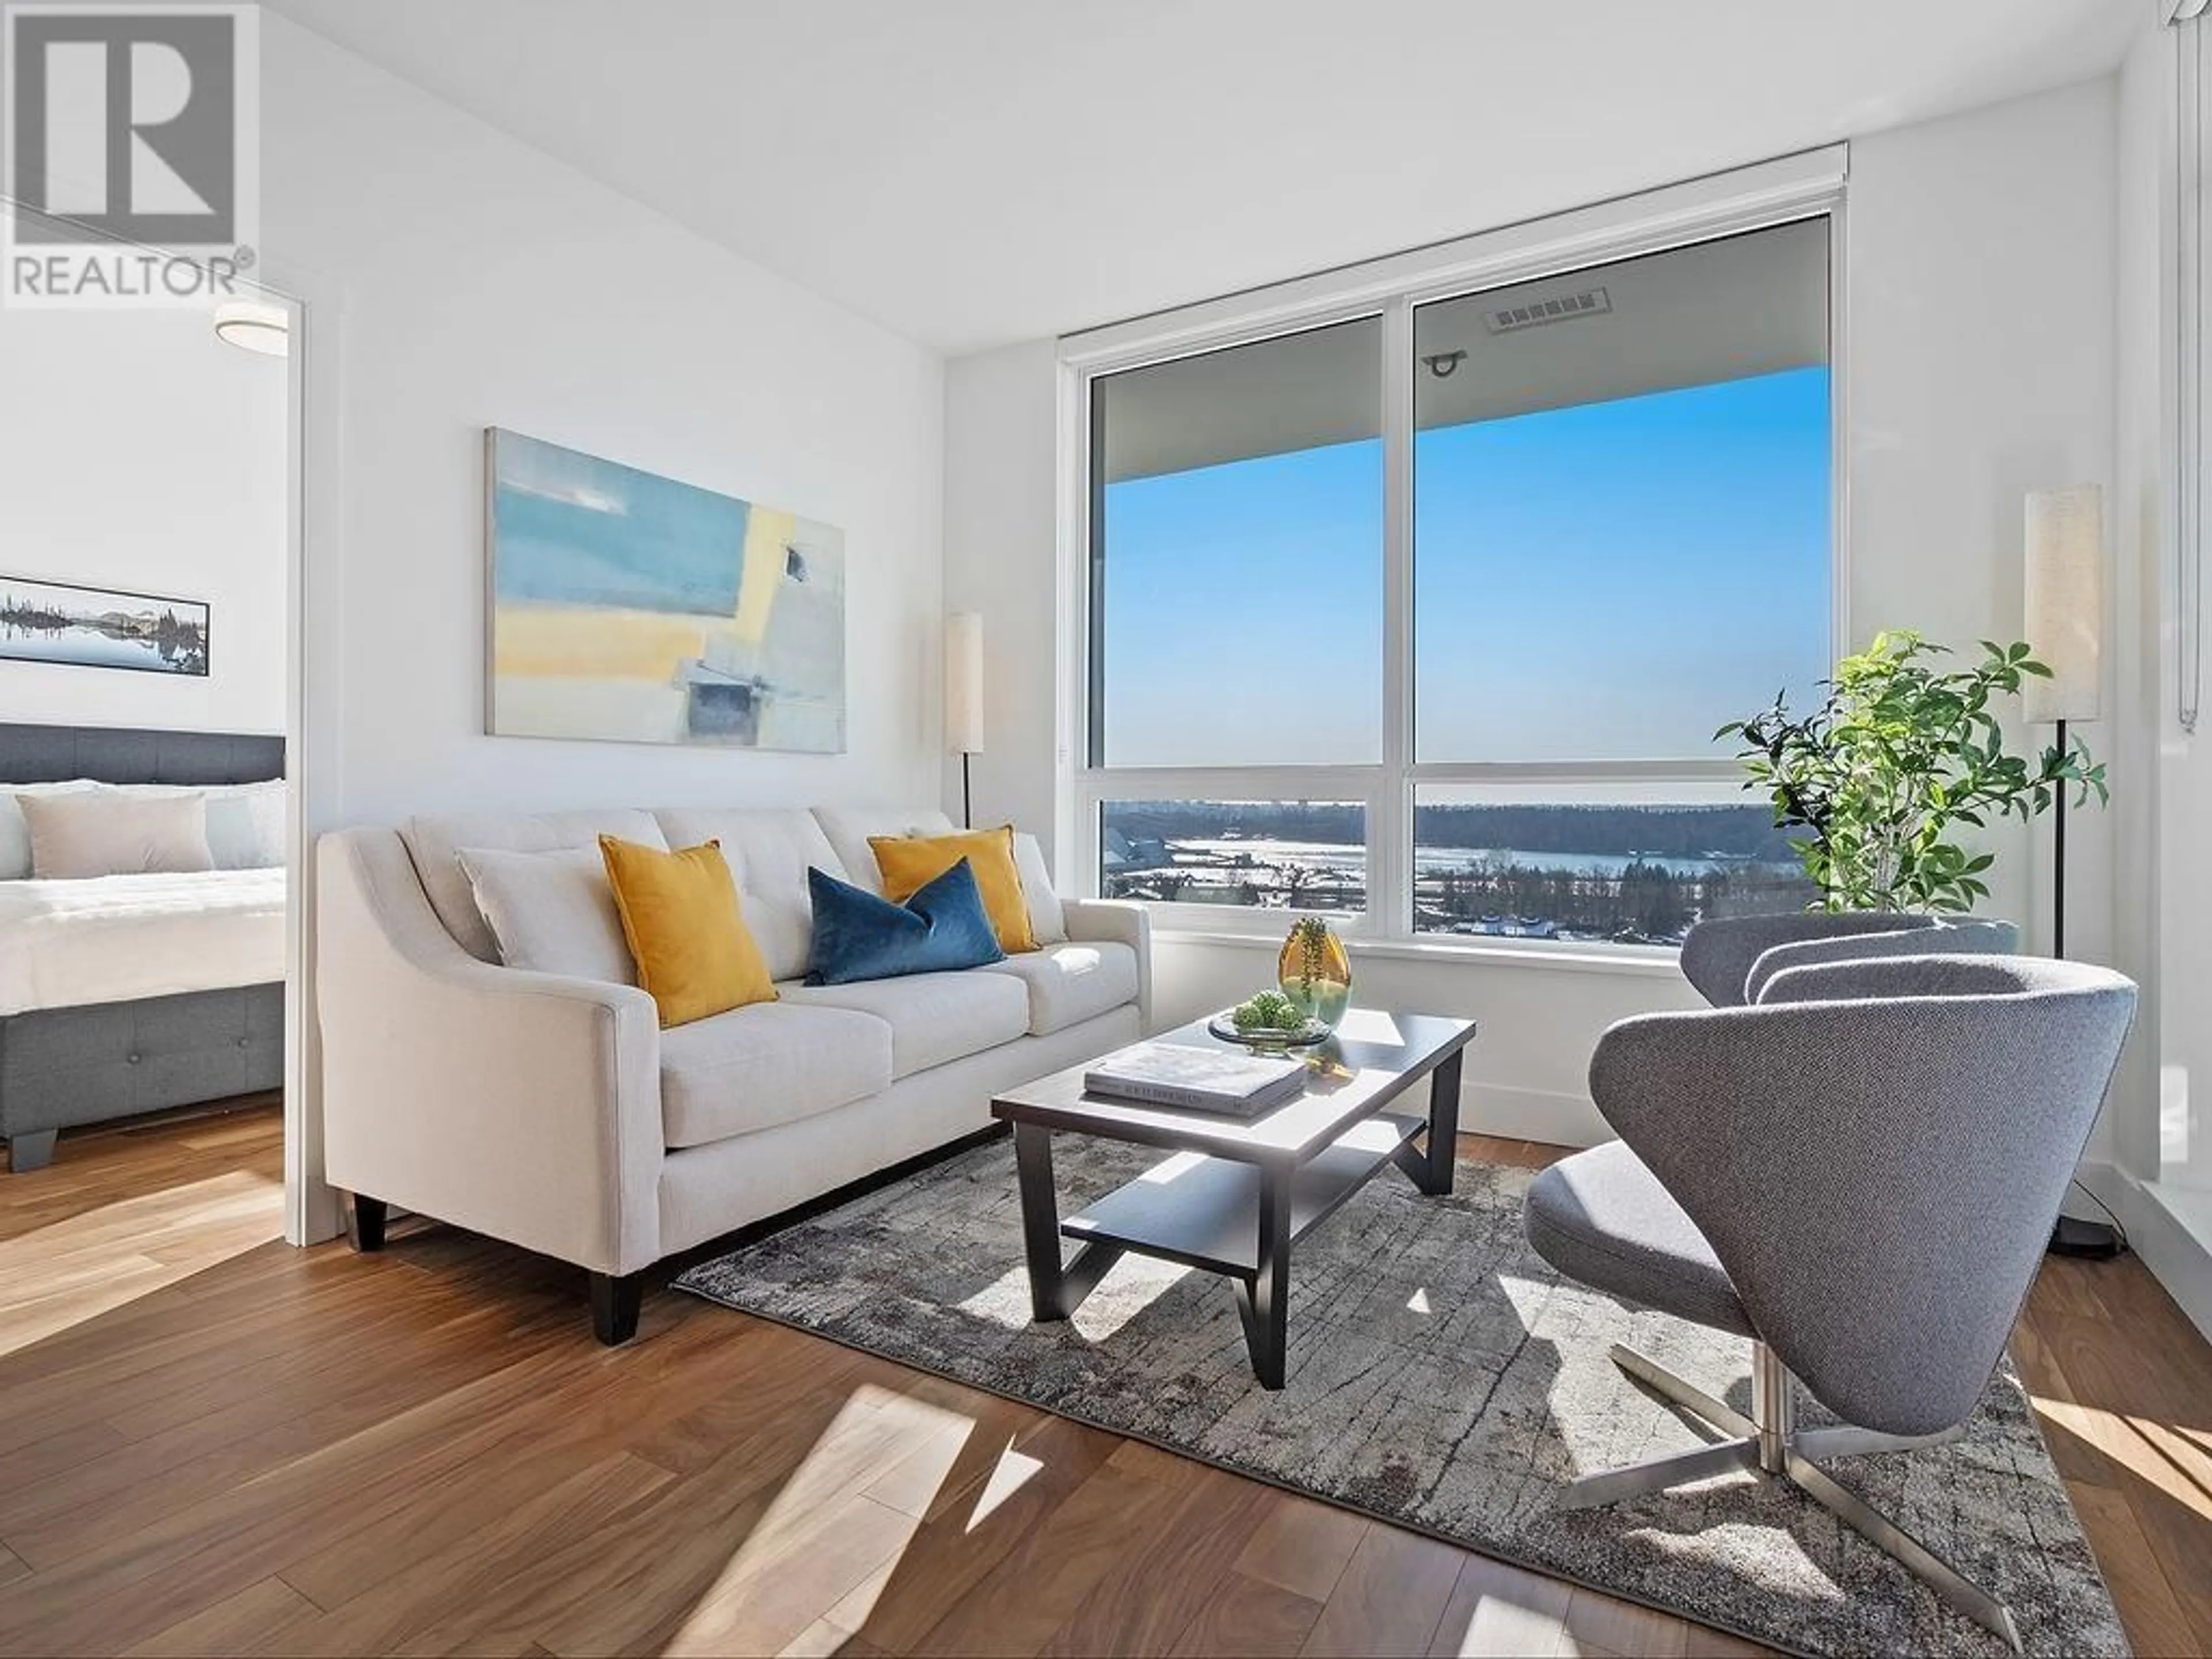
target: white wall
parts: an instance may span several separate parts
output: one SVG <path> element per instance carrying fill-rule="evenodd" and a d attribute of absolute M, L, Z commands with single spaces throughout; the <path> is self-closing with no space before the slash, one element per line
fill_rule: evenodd
<path fill-rule="evenodd" d="M 1911 626 L 1972 657 L 1977 637 L 2018 638 L 2022 628 L 2023 496 L 2033 488 L 2110 480 L 2112 458 L 2114 82 L 2109 78 L 1853 142 L 1848 210 L 1847 377 L 1850 626 L 1861 641 L 1881 627 Z M 2103 961 L 2111 949 L 2111 822 L 2093 811 L 2070 821 L 2068 954 Z M 1990 838 L 2000 855 L 1988 911 L 2027 921 L 2039 949 L 2048 944 L 2050 876 L 2047 820 L 2026 836 L 2014 826 Z M 2109 755 L 2115 791 L 2145 786 Z M 2111 750 L 2109 726 L 2081 730 L 2100 754 Z M 2014 732 L 2015 738 L 2048 743 L 2049 728 Z"/>
<path fill-rule="evenodd" d="M 334 533 L 309 546 L 307 673 L 315 829 L 452 808 L 936 798 L 942 391 L 935 356 L 753 265 L 271 13 L 264 14 L 264 269 L 337 313 L 339 410 Z M 831 758 L 483 736 L 482 432 L 495 424 L 827 521 L 845 531 L 848 562 L 848 753 Z"/>
<path fill-rule="evenodd" d="M 0 574 L 193 599 L 210 605 L 210 674 L 204 678 L 0 659 L 0 717 L 10 721 L 280 733 L 285 727 L 287 389 L 284 363 L 217 341 L 205 314 L 171 312 L 0 311 Z"/>
<path fill-rule="evenodd" d="M 956 360 L 946 367 L 945 409 L 945 583 L 947 610 L 980 611 L 985 618 L 984 750 L 971 761 L 975 823 L 1014 821 L 1052 841 L 1055 823 L 1057 599 L 1054 580 L 1057 526 L 1054 491 L 1057 416 L 1057 347 L 1048 339 Z M 960 805 L 957 758 L 947 763 L 945 801 L 956 815 Z"/>
<path fill-rule="evenodd" d="M 307 720 L 296 763 L 304 833 L 441 810 L 933 799 L 939 787 L 943 374 L 935 355 L 820 300 L 269 12 L 262 16 L 264 273 L 306 301 L 307 518 L 301 665 Z M 845 531 L 848 561 L 848 753 L 817 757 L 488 738 L 483 730 L 483 429 L 495 424 L 824 520 Z M 289 1231 L 301 1242 L 328 1236 L 336 1221 L 323 1173 L 313 1018 L 294 1027 L 301 1085 L 288 1157 L 298 1201 Z M 307 940 L 295 988 L 313 996 L 312 856 L 301 896 Z M 703 157 L 701 165 L 774 165 L 773 157 Z"/>
<path fill-rule="evenodd" d="M 1968 649 L 1982 635 L 2014 637 L 2021 629 L 2021 498 L 2032 487 L 2109 477 L 2113 450 L 2112 214 L 2115 88 L 2110 78 L 1853 142 L 1846 221 L 1850 617 L 1858 640 L 1881 626 L 1912 626 Z M 1054 819 L 1054 348 L 1041 341 L 953 362 L 946 379 L 946 602 L 988 613 L 991 725 L 975 772 L 978 819 L 1009 817 L 1049 832 Z M 1577 1142 L 1603 1133 L 1585 1095 L 1584 1070 L 1595 1036 L 1617 1017 L 1694 1003 L 1674 971 L 1626 965 L 1593 969 L 1503 957 L 1414 959 L 1376 951 L 1360 953 L 1356 968 L 1370 995 L 1477 1017 L 1486 1034 L 1470 1052 L 1468 1122 L 1516 1134 Z M 1160 1016 L 1185 1017 L 1246 994 L 1272 973 L 1271 957 L 1254 946 L 1170 939 L 1158 951 Z M 2110 825 L 2083 817 L 2070 860 L 2069 950 L 2100 956 L 2111 945 Z M 1993 911 L 2042 923 L 2043 855 L 2016 832 L 2005 838 Z M 2115 787 L 2129 784 L 2115 757 Z"/>

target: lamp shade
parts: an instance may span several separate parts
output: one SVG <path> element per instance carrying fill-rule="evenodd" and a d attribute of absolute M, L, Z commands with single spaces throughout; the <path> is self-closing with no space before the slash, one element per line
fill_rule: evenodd
<path fill-rule="evenodd" d="M 953 752 L 980 753 L 983 750 L 983 618 L 979 612 L 952 613 L 947 619 L 945 642 L 945 717 L 947 745 Z"/>
<path fill-rule="evenodd" d="M 2028 678 L 2022 688 L 2025 716 L 2030 722 L 2093 721 L 2100 717 L 2104 567 L 2102 489 L 2096 484 L 2030 493 L 2026 502 L 2025 635 L 2036 657 L 2052 670 L 2051 678 Z"/>

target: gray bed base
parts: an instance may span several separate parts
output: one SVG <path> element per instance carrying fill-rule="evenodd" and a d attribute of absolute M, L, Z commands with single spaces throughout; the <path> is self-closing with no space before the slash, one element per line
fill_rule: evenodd
<path fill-rule="evenodd" d="M 58 1131 L 281 1087 L 283 1073 L 283 985 L 280 982 L 123 1002 L 33 1011 L 0 1018 L 0 1136 L 9 1143 L 10 1168 L 18 1174 L 51 1161 Z M 32 783 L 86 778 L 109 783 L 217 784 L 261 781 L 284 775 L 284 744 L 282 737 L 0 724 L 0 783 Z"/>

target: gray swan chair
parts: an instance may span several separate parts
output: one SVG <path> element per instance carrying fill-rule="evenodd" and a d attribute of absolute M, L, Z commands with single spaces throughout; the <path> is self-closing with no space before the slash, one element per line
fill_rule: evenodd
<path fill-rule="evenodd" d="M 1622 1139 L 1571 1156 L 1540 1175 L 1527 1196 L 1526 1231 L 1534 1250 L 1571 1279 L 1752 1341 L 1752 1413 L 1747 1417 L 1624 1346 L 1611 1351 L 1621 1370 L 1725 1436 L 1717 1444 L 1576 1480 L 1561 1500 L 1572 1507 L 1601 1505 L 1741 1468 L 1789 1480 L 1925 1580 L 1952 1606 L 2021 1649 L 2009 1610 L 1827 1474 L 1819 1460 L 1935 1445 L 1961 1435 L 2001 1357 L 2134 1018 L 2136 988 L 2120 975 L 2087 965 L 2002 955 L 1889 955 L 1817 960 L 1836 937 L 1787 941 L 1817 959 L 1775 965 L 1771 942 L 1741 970 L 1751 1000 L 1707 1012 L 1638 1017 L 1614 1025 L 1599 1042 L 1589 1073 L 1595 1104 Z M 1743 940 L 1721 937 L 1697 956 L 1723 992 L 1744 960 Z M 1800 1428 L 1795 1409 L 1801 1385 L 1848 1426 Z"/>

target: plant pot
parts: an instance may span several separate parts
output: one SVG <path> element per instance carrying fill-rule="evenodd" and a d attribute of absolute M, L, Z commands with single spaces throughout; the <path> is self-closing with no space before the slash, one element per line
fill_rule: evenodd
<path fill-rule="evenodd" d="M 1284 995 L 1310 1018 L 1334 1030 L 1343 1017 L 1348 1005 L 1352 977 L 1348 955 L 1340 939 L 1324 922 L 1310 917 L 1295 924 L 1279 957 L 1279 988 Z"/>

